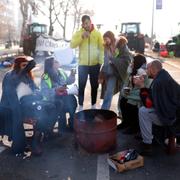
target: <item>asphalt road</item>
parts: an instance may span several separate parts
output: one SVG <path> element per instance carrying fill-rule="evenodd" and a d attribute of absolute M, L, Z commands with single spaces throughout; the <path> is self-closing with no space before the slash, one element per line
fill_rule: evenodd
<path fill-rule="evenodd" d="M 43 146 L 44 152 L 41 157 L 31 157 L 24 159 L 21 157 L 17 157 L 11 154 L 9 148 L 3 149 L 4 147 L 0 145 L 0 180 L 50 180 L 48 179 L 57 180 L 128 180 L 157 180 L 161 179 L 166 180 L 180 180 L 180 173 L 179 169 L 180 165 L 180 152 L 172 156 L 167 155 L 163 147 L 159 146 L 155 146 L 153 156 L 144 158 L 144 167 L 131 170 L 123 173 L 119 173 L 107 165 L 107 160 L 108 154 L 91 154 L 87 152 L 80 147 L 77 150 L 74 145 L 74 133 L 66 133 L 63 137 L 59 137 L 46 141 Z M 115 150 L 109 153 L 111 154 L 130 148 L 134 148 L 138 150 L 139 148 L 140 141 L 136 140 L 133 135 L 125 135 L 118 131 L 117 134 L 117 146 Z M 180 59 L 165 59 L 163 64 L 164 68 L 168 70 L 173 77 L 180 83 Z M 85 108 L 90 108 L 90 88 L 88 83 L 86 90 Z M 43 67 L 41 63 L 35 71 L 37 84 L 39 81 L 39 76 Z M 114 95 L 111 110 L 116 111 L 116 107 L 118 95 Z M 98 97 L 97 106 L 100 108 L 101 102 Z M 1 69 L 0 75 L 3 76 Z"/>

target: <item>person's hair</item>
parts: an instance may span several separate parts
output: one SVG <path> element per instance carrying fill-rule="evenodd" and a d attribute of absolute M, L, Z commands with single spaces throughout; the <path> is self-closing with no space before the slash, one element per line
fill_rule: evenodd
<path fill-rule="evenodd" d="M 92 20 L 89 18 L 91 17 L 87 15 L 83 15 L 81 19 L 81 20 L 83 24 L 86 20 Z"/>
<path fill-rule="evenodd" d="M 108 31 L 104 33 L 103 38 L 108 37 L 111 41 L 111 45 L 112 45 L 116 46 L 115 45 L 116 40 L 113 32 L 109 31 Z M 104 45 L 105 47 L 109 47 L 105 44 Z"/>
<path fill-rule="evenodd" d="M 138 54 L 134 56 L 133 61 L 133 67 L 131 75 L 136 75 L 137 74 L 137 70 L 144 64 L 146 64 L 146 60 L 145 56 L 141 54 Z"/>
<path fill-rule="evenodd" d="M 119 39 L 116 44 L 116 47 L 119 49 L 123 46 L 127 44 L 128 42 L 127 38 L 123 36 L 119 36 Z"/>
<path fill-rule="evenodd" d="M 21 63 L 25 62 L 29 62 L 29 61 L 27 56 L 19 56 L 15 58 L 13 66 L 13 70 L 18 74 L 21 70 Z M 32 71 L 28 72 L 29 77 L 32 79 L 33 79 L 33 77 L 31 72 Z"/>
<path fill-rule="evenodd" d="M 49 74 L 53 68 L 54 61 L 54 57 L 50 56 L 52 57 L 48 57 L 45 59 L 44 66 L 44 74 L 47 74 L 45 73 Z"/>
<path fill-rule="evenodd" d="M 140 54 L 136 54 L 133 58 L 133 66 L 131 75 L 132 81 L 131 80 L 132 84 L 132 87 L 134 87 L 133 76 L 137 74 L 138 69 L 142 67 L 144 63 L 145 65 L 146 63 L 146 59 L 144 55 Z"/>
<path fill-rule="evenodd" d="M 21 70 L 21 65 L 20 67 L 21 63 L 26 62 L 28 62 L 27 58 L 25 57 L 27 56 L 19 56 L 15 58 L 13 66 L 13 70 L 17 73 Z"/>
<path fill-rule="evenodd" d="M 48 56 L 45 60 L 44 65 L 44 71 L 43 76 L 46 74 L 48 74 L 49 78 L 53 81 L 56 82 L 57 81 L 57 77 L 56 72 L 55 72 L 53 67 L 55 60 L 53 56 L 49 57 Z"/>
<path fill-rule="evenodd" d="M 151 62 L 151 67 L 157 71 L 158 73 L 162 68 L 162 64 L 159 60 L 155 60 Z"/>

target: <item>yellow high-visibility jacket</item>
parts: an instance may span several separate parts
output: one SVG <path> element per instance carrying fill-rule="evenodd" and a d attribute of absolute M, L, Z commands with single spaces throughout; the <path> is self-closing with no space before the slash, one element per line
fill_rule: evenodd
<path fill-rule="evenodd" d="M 95 29 L 92 30 L 89 37 L 84 39 L 82 37 L 82 33 L 85 31 L 82 27 L 80 30 L 76 32 L 73 36 L 70 44 L 71 48 L 75 48 L 79 47 L 79 65 L 86 65 L 90 66 L 99 64 L 103 64 L 104 60 L 104 54 L 103 39 L 100 33 L 100 32 Z"/>

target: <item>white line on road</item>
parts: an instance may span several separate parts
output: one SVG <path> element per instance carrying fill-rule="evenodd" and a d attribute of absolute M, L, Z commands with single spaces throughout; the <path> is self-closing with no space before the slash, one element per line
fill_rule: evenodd
<path fill-rule="evenodd" d="M 109 166 L 107 162 L 107 160 L 108 154 L 102 154 L 104 155 L 100 155 L 98 156 L 97 165 L 97 175 L 96 180 L 108 180 L 110 179 L 109 174 Z"/>

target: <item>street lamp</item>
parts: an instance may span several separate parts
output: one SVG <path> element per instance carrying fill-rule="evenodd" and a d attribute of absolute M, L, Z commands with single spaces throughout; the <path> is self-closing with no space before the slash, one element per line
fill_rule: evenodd
<path fill-rule="evenodd" d="M 151 33 L 151 38 L 153 41 L 154 35 L 154 0 L 153 0 L 152 9 L 152 20 Z"/>

